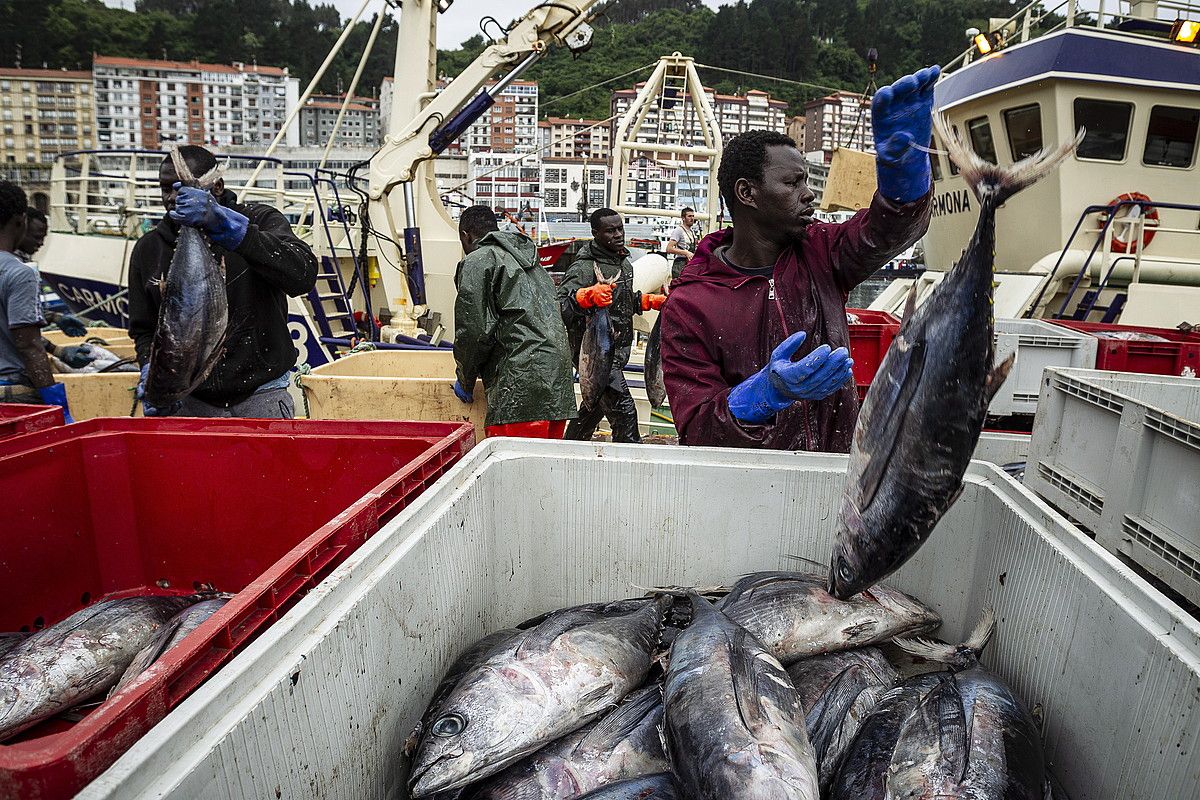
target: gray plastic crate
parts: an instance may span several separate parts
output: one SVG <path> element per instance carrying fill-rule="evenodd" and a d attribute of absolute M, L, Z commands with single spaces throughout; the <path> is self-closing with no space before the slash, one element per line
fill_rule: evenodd
<path fill-rule="evenodd" d="M 740 450 L 488 439 L 361 547 L 305 598 L 186 700 L 78 797 L 88 799 L 212 800 L 265 797 L 394 800 L 407 798 L 402 745 L 447 665 L 468 642 L 517 620 L 570 604 L 631 595 L 647 585 L 722 583 L 745 571 L 802 567 L 796 556 L 827 564 L 847 456 Z M 938 636 L 960 642 L 986 606 L 996 608 L 998 632 L 982 658 L 1031 705 L 1042 707 L 1044 747 L 1053 772 L 1071 800 L 1172 800 L 1197 797 L 1200 775 L 1200 625 L 1032 494 L 987 463 L 973 462 L 967 472 L 964 491 L 925 545 L 890 581 L 930 603 L 945 619 Z"/>
<path fill-rule="evenodd" d="M 1200 379 L 1084 370 L 1050 370 L 1046 372 L 1038 414 L 1032 436 L 1025 484 L 1094 532 L 1105 547 L 1130 558 L 1190 600 L 1200 604 Z"/>
<path fill-rule="evenodd" d="M 1093 336 L 1037 320 L 1009 319 L 996 319 L 995 324 L 995 362 L 1001 364 L 1011 353 L 1016 353 L 1016 359 L 1008 377 L 990 404 L 989 413 L 999 416 L 1015 414 L 1034 414 L 1037 410 L 1043 370 L 1048 367 L 1093 369 L 1096 363 L 1097 341 Z"/>

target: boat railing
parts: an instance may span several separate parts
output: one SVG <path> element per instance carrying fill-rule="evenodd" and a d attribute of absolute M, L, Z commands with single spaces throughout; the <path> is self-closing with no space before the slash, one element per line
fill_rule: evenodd
<path fill-rule="evenodd" d="M 144 149 L 79 150 L 57 156 L 50 174 L 50 230 L 67 233 L 116 235 L 131 238 L 152 225 L 162 215 L 161 192 L 157 177 L 165 151 Z M 245 190 L 247 199 L 269 203 L 291 217 L 301 235 L 312 224 L 314 209 L 324 206 L 323 199 L 328 194 L 315 174 L 285 167 L 279 158 L 222 154 L 217 159 L 226 164 L 226 186 L 236 192 Z M 250 169 L 264 161 L 272 169 L 252 185 L 242 186 L 230 169 Z M 304 188 L 288 188 L 289 179 Z"/>
<path fill-rule="evenodd" d="M 1064 248 L 1060 251 L 1053 268 L 1049 273 L 1050 278 L 1042 287 L 1026 314 L 1031 315 L 1037 312 L 1048 289 L 1056 283 L 1055 278 L 1075 239 L 1082 235 L 1094 234 L 1096 238 L 1074 277 L 1070 288 L 1056 311 L 1049 316 L 1056 319 L 1064 319 L 1077 291 L 1095 263 L 1101 276 L 1099 284 L 1089 287 L 1084 299 L 1071 314 L 1072 318 L 1085 320 L 1096 308 L 1096 304 L 1120 264 L 1132 261 L 1129 283 L 1134 284 L 1140 279 L 1147 232 L 1153 235 L 1175 235 L 1200 237 L 1200 228 L 1171 228 L 1158 225 L 1146 212 L 1153 209 L 1188 211 L 1200 211 L 1200 205 L 1135 199 L 1131 198 L 1118 200 L 1109 204 L 1089 205 L 1082 211 Z M 1118 228 L 1123 228 L 1119 241 L 1128 243 L 1126 253 L 1114 252 L 1113 244 Z M 1093 214 L 1104 214 L 1099 227 L 1084 227 Z M 1138 212 L 1128 215 L 1121 214 L 1126 209 Z"/>
<path fill-rule="evenodd" d="M 1004 47 L 1015 45 L 1067 28 L 1083 28 L 1116 32 L 1129 36 L 1163 40 L 1175 19 L 1200 19 L 1200 3 L 1193 0 L 1097 0 L 1095 8 L 1085 7 L 1077 0 L 1063 0 L 1053 7 L 1035 0 L 998 25 L 993 24 L 992 29 L 983 34 L 999 33 Z M 943 71 L 947 73 L 965 66 L 975 60 L 986 57 L 973 43 L 943 67 Z"/>

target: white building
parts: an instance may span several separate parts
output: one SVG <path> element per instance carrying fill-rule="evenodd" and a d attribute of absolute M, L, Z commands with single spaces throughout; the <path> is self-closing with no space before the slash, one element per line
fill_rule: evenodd
<path fill-rule="evenodd" d="M 128 58 L 96 55 L 93 62 L 93 75 L 98 146 L 105 149 L 139 148 L 154 149 L 172 143 L 186 143 L 222 147 L 247 144 L 266 144 L 277 135 L 298 99 L 298 79 L 290 77 L 286 68 L 236 63 L 226 65 Z M 285 134 L 284 144 L 299 145 L 299 126 L 294 121 Z"/>
<path fill-rule="evenodd" d="M 380 143 L 379 122 L 379 102 L 371 97 L 353 97 L 346 106 L 335 140 L 335 146 L 364 147 L 376 146 Z M 301 146 L 324 146 L 333 134 L 345 97 L 333 95 L 312 95 L 301 109 L 299 117 L 300 140 Z"/>
<path fill-rule="evenodd" d="M 805 114 L 803 151 L 811 157 L 819 152 L 824 163 L 830 163 L 834 148 L 843 147 L 874 153 L 874 146 L 871 119 L 870 99 L 851 92 L 839 92 L 805 103 Z"/>
<path fill-rule="evenodd" d="M 468 174 L 470 181 L 466 190 L 471 205 L 478 204 L 488 206 L 499 212 L 507 213 L 520 220 L 536 223 L 542 207 L 541 174 L 541 158 L 536 154 L 499 153 L 486 150 L 477 150 L 467 154 Z"/>
<path fill-rule="evenodd" d="M 543 205 L 542 209 L 548 221 L 586 221 L 587 215 L 598 208 L 606 206 L 609 171 L 607 162 L 568 158 L 550 158 L 542 158 L 541 181 Z"/>

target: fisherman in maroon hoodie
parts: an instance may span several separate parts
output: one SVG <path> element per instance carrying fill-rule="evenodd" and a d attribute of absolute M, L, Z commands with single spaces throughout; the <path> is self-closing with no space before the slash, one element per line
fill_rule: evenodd
<path fill-rule="evenodd" d="M 928 227 L 931 183 L 927 147 L 931 138 L 933 87 L 940 70 L 932 66 L 877 92 L 871 104 L 879 186 L 870 206 L 842 224 L 815 223 L 804 158 L 792 138 L 774 132 L 752 131 L 732 138 L 724 148 L 717 181 L 734 226 L 706 236 L 672 288 L 662 312 L 662 364 L 671 407 L 683 444 L 848 452 L 859 406 L 851 372 L 845 304 L 850 290 L 922 236 Z"/>

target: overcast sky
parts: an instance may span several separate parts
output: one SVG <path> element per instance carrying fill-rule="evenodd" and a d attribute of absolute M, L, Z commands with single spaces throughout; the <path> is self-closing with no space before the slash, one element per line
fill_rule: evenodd
<path fill-rule="evenodd" d="M 469 37 L 479 32 L 479 20 L 490 14 L 506 24 L 535 6 L 537 0 L 454 0 L 452 7 L 438 18 L 438 46 L 444 49 L 452 49 Z M 361 4 L 363 0 L 310 0 L 310 4 L 333 2 L 345 19 L 353 14 Z M 135 0 L 103 0 L 107 5 L 132 9 Z M 382 0 L 372 0 L 363 17 L 369 20 L 374 11 L 383 5 Z M 701 0 L 710 7 L 715 8 L 733 0 Z"/>

